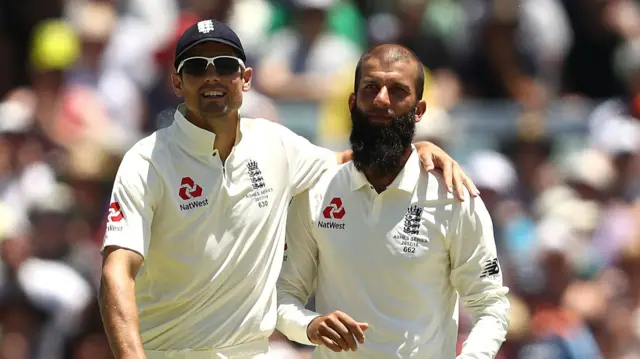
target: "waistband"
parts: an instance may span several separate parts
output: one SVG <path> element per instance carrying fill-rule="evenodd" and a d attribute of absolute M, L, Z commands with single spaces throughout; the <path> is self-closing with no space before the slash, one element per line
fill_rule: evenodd
<path fill-rule="evenodd" d="M 144 350 L 148 359 L 186 359 L 251 359 L 262 355 L 268 353 L 269 349 L 269 344 L 268 340 L 259 340 L 238 345 L 226 347 L 200 350 L 185 349 L 181 350 L 156 351 L 154 350 Z"/>

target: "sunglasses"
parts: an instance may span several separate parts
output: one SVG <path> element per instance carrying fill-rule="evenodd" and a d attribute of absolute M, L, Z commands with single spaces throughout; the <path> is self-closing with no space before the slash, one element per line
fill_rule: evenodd
<path fill-rule="evenodd" d="M 241 59 L 231 56 L 204 57 L 200 56 L 193 56 L 185 59 L 181 61 L 176 70 L 179 74 L 182 69 L 187 74 L 193 76 L 203 76 L 206 72 L 210 64 L 213 65 L 218 75 L 223 76 L 234 74 L 240 69 L 244 70 L 246 67 L 244 63 Z"/>

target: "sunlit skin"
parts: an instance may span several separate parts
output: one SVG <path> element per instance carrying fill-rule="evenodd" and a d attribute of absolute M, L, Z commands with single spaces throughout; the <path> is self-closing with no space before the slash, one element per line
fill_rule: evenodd
<path fill-rule="evenodd" d="M 361 79 L 356 94 L 351 94 L 349 98 L 349 108 L 355 106 L 367 115 L 370 125 L 390 125 L 396 116 L 403 115 L 416 108 L 415 121 L 419 122 L 426 109 L 426 103 L 423 99 L 418 100 L 415 85 L 415 80 L 417 76 L 417 66 L 415 62 L 409 60 L 393 61 L 389 63 L 382 56 L 373 56 L 364 61 L 362 65 Z M 365 171 L 365 175 L 374 187 L 381 190 L 387 187 L 395 178 L 404 166 L 411 153 L 411 148 L 407 148 L 396 172 L 382 178 L 377 178 L 369 171 Z"/>
<path fill-rule="evenodd" d="M 214 148 L 218 150 L 222 160 L 227 158 L 236 139 L 236 131 L 239 119 L 238 111 L 243 102 L 243 92 L 247 92 L 250 88 L 253 73 L 253 69 L 248 67 L 233 74 L 222 76 L 218 75 L 213 66 L 209 66 L 205 75 L 201 76 L 194 76 L 184 73 L 172 73 L 172 82 L 174 91 L 176 95 L 183 98 L 187 108 L 186 118 L 195 125 L 203 129 L 213 132 L 217 135 Z M 230 56 L 238 56 L 233 48 L 227 45 L 214 42 L 207 42 L 196 46 L 188 51 L 187 55 L 183 57 L 199 56 L 212 57 L 225 55 Z M 224 92 L 223 98 L 204 98 L 203 92 L 216 90 Z"/>
<path fill-rule="evenodd" d="M 350 109 L 355 105 L 369 116 L 371 123 L 384 123 L 391 121 L 393 117 L 407 113 L 417 102 L 416 122 L 419 122 L 426 109 L 426 103 L 423 99 L 417 100 L 415 85 L 417 74 L 416 64 L 408 60 L 404 61 L 396 61 L 389 64 L 377 57 L 371 57 L 362 63 L 362 75 L 356 96 L 352 93 L 349 99 Z"/>

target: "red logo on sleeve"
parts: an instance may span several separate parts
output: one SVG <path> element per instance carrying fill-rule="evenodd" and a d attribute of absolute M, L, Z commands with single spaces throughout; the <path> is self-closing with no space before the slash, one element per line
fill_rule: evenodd
<path fill-rule="evenodd" d="M 109 206 L 108 222 L 119 222 L 125 217 L 122 213 L 121 208 L 118 202 L 112 202 Z"/>
<path fill-rule="evenodd" d="M 179 196 L 184 200 L 188 200 L 202 196 L 202 188 L 194 182 L 192 178 L 188 177 L 184 177 L 181 181 L 181 186 L 179 190 Z"/>
<path fill-rule="evenodd" d="M 341 199 L 342 198 L 336 197 L 331 200 L 329 205 L 323 210 L 323 214 L 324 218 L 329 219 L 342 219 L 346 213 Z"/>

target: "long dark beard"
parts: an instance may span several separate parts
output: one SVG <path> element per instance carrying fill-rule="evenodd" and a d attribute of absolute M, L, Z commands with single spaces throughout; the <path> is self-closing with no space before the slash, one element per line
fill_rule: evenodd
<path fill-rule="evenodd" d="M 390 125 L 383 125 L 371 124 L 366 113 L 354 106 L 351 112 L 352 124 L 353 125 L 350 137 L 351 147 L 353 151 L 353 163 L 360 172 L 371 171 L 374 176 L 384 176 L 392 174 L 397 170 L 406 151 L 410 147 L 415 134 L 415 121 L 416 107 L 407 113 L 396 117 L 392 120 Z"/>

